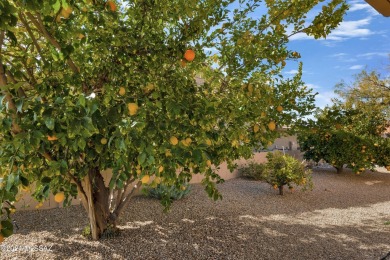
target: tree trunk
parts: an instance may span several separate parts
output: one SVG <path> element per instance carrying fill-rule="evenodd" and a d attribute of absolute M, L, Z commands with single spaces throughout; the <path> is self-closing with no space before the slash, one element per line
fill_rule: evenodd
<path fill-rule="evenodd" d="M 110 211 L 109 206 L 109 189 L 105 186 L 103 177 L 102 176 L 97 168 L 94 168 L 89 170 L 88 174 L 85 176 L 83 181 L 84 191 L 86 195 L 87 201 L 82 203 L 88 213 L 88 215 L 90 224 L 92 239 L 97 240 L 105 234 L 109 232 L 117 232 L 117 217 L 113 215 Z"/>
<path fill-rule="evenodd" d="M 279 191 L 279 195 L 283 195 L 284 193 L 284 185 L 280 185 L 279 187 L 278 185 Z"/>
<path fill-rule="evenodd" d="M 343 171 L 343 166 L 335 166 L 336 170 L 337 170 L 337 174 L 341 174 Z"/>

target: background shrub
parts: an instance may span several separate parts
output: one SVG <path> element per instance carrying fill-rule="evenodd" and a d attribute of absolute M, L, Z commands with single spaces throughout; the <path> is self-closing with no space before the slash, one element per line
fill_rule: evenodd
<path fill-rule="evenodd" d="M 305 168 L 305 163 L 299 161 L 290 155 L 286 155 L 279 151 L 275 152 L 268 152 L 267 157 L 268 161 L 265 166 L 264 176 L 264 180 L 275 188 L 279 188 L 279 194 L 283 195 L 284 186 L 287 185 L 289 189 L 293 189 L 293 184 L 297 185 L 302 187 L 302 191 L 312 187 L 311 170 Z"/>
<path fill-rule="evenodd" d="M 239 169 L 239 175 L 242 177 L 257 180 L 263 180 L 263 177 L 266 166 L 264 165 L 266 164 L 258 163 L 252 161 L 248 163 L 248 165 Z"/>
<path fill-rule="evenodd" d="M 156 186 L 157 187 L 151 188 L 146 191 L 148 196 L 161 200 L 167 199 L 172 200 L 178 200 L 189 194 L 190 190 L 191 192 L 191 187 L 189 183 L 186 183 L 179 187 L 178 187 L 174 185 L 169 185 L 161 183 Z"/>

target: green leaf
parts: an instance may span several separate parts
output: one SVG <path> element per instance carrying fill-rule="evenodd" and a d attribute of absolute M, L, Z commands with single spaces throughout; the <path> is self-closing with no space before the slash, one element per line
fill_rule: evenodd
<path fill-rule="evenodd" d="M 10 220 L 4 220 L 2 221 L 1 222 L 1 232 L 4 237 L 8 237 L 12 235 L 13 233 L 13 225 Z"/>
<path fill-rule="evenodd" d="M 138 159 L 138 163 L 139 165 L 143 165 L 144 164 L 147 157 L 147 154 L 145 153 L 141 153 L 140 155 L 139 153 Z"/>
<path fill-rule="evenodd" d="M 46 117 L 44 120 L 45 124 L 48 129 L 53 130 L 55 126 L 55 121 L 54 119 L 50 117 Z"/>
<path fill-rule="evenodd" d="M 85 139 L 81 138 L 79 139 L 78 140 L 78 147 L 82 150 L 84 150 L 86 145 L 86 143 Z"/>
<path fill-rule="evenodd" d="M 46 176 L 41 179 L 41 183 L 46 184 L 50 183 L 52 179 L 49 177 Z M 25 186 L 27 186 L 26 184 Z"/>

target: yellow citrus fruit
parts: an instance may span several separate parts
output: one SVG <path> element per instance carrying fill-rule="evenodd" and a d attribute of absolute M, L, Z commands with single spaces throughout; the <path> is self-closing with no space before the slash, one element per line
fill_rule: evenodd
<path fill-rule="evenodd" d="M 12 208 L 11 207 L 10 212 L 12 214 L 16 212 L 16 209 Z"/>
<path fill-rule="evenodd" d="M 274 121 L 271 121 L 270 123 L 269 121 L 268 128 L 272 131 L 276 129 L 276 125 Z"/>
<path fill-rule="evenodd" d="M 109 141 L 105 138 L 103 138 L 99 141 L 102 142 L 100 143 L 104 145 L 108 143 L 106 142 Z"/>
<path fill-rule="evenodd" d="M 150 179 L 149 175 L 144 175 L 146 176 L 143 176 L 141 180 L 142 184 L 147 184 L 148 183 Z"/>
<path fill-rule="evenodd" d="M 136 170 L 137 175 L 139 175 L 143 172 L 139 169 Z"/>
<path fill-rule="evenodd" d="M 253 130 L 256 134 L 260 129 L 259 125 L 255 124 L 253 128 Z"/>
<path fill-rule="evenodd" d="M 177 145 L 179 141 L 178 141 L 177 137 L 173 136 L 170 138 L 170 143 L 175 146 L 176 145 Z"/>
<path fill-rule="evenodd" d="M 63 192 L 59 192 L 61 193 L 57 193 L 54 197 L 55 202 L 60 203 L 64 200 L 65 197 Z"/>
<path fill-rule="evenodd" d="M 266 113 L 265 112 L 261 112 L 261 117 L 263 117 L 261 118 L 266 117 Z"/>
<path fill-rule="evenodd" d="M 206 139 L 206 143 L 208 146 L 212 145 L 212 141 L 210 139 Z"/>
<path fill-rule="evenodd" d="M 171 157 L 172 155 L 171 151 L 168 149 L 165 151 L 165 156 L 167 157 Z"/>
<path fill-rule="evenodd" d="M 254 89 L 252 84 L 248 84 L 248 92 L 251 93 L 252 93 Z"/>
<path fill-rule="evenodd" d="M 128 108 L 130 116 L 131 115 L 135 115 L 137 113 L 138 109 L 138 105 L 135 103 L 128 103 Z"/>
<path fill-rule="evenodd" d="M 61 16 L 65 18 L 65 19 L 69 18 L 69 17 L 72 12 L 72 8 L 70 7 L 66 7 L 68 8 L 63 8 L 61 11 Z"/>
<path fill-rule="evenodd" d="M 184 55 L 184 58 L 188 61 L 190 62 L 194 60 L 195 56 L 195 52 L 192 50 L 187 50 Z"/>
<path fill-rule="evenodd" d="M 209 168 L 212 164 L 210 160 L 207 160 L 206 163 Z"/>
<path fill-rule="evenodd" d="M 182 191 L 186 190 L 186 188 L 183 184 L 180 188 Z"/>
<path fill-rule="evenodd" d="M 160 166 L 158 170 L 159 174 L 160 173 L 164 171 L 164 167 L 162 166 Z"/>
<path fill-rule="evenodd" d="M 119 95 L 124 96 L 126 92 L 125 88 L 124 87 L 120 87 L 119 91 Z"/>
<path fill-rule="evenodd" d="M 107 4 L 112 12 L 114 12 L 118 9 L 117 8 L 116 4 L 112 1 L 107 1 Z"/>
<path fill-rule="evenodd" d="M 187 65 L 185 60 L 183 59 L 181 59 L 180 64 L 180 66 L 183 68 L 187 66 L 185 65 Z"/>
<path fill-rule="evenodd" d="M 43 203 L 42 202 L 38 203 L 35 207 L 37 209 L 38 209 L 43 206 Z"/>
<path fill-rule="evenodd" d="M 154 181 L 156 184 L 160 184 L 161 182 L 161 178 L 160 177 L 156 177 L 154 180 Z"/>
<path fill-rule="evenodd" d="M 50 141 L 54 141 L 59 139 L 54 135 L 55 136 L 49 136 L 48 134 L 47 139 Z"/>
<path fill-rule="evenodd" d="M 189 146 L 192 142 L 192 139 L 188 137 L 188 138 L 185 139 L 185 141 Z"/>
<path fill-rule="evenodd" d="M 283 107 L 279 105 L 276 109 L 278 112 L 282 112 L 283 111 Z"/>

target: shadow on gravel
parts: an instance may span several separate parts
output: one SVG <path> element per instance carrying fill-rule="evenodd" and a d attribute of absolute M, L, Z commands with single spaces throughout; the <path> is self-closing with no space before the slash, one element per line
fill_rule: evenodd
<path fill-rule="evenodd" d="M 17 252 L 2 251 L 0 259 L 172 259 L 382 259 L 390 250 L 390 225 L 383 224 L 390 220 L 390 175 L 383 173 L 368 173 L 358 176 L 348 172 L 338 175 L 334 172 L 321 170 L 312 174 L 315 186 L 313 191 L 303 192 L 297 191 L 280 196 L 266 184 L 242 179 L 229 180 L 218 187 L 224 196 L 223 201 L 211 202 L 200 185 L 193 185 L 192 191 L 188 197 L 173 204 L 169 214 L 162 213 L 162 206 L 156 200 L 140 196 L 134 199 L 122 216 L 120 224 L 122 231 L 119 237 L 107 240 L 95 241 L 88 241 L 80 235 L 82 230 L 87 224 L 87 216 L 81 206 L 74 206 L 69 208 L 21 212 L 14 214 L 20 228 L 17 234 L 7 239 L 5 245 L 19 245 L 48 246 L 53 251 Z"/>

